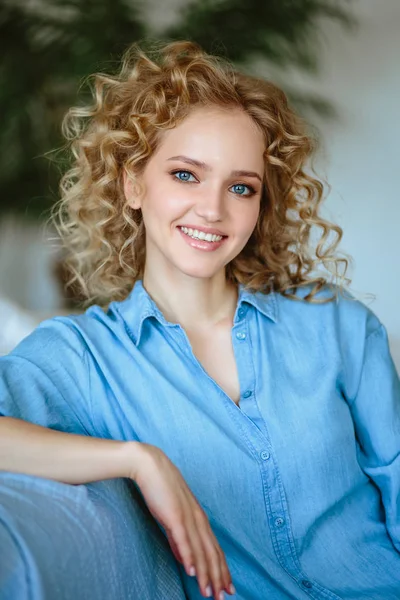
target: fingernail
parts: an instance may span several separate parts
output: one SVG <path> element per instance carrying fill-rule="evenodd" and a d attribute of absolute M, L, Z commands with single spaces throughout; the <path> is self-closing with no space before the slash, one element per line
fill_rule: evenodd
<path fill-rule="evenodd" d="M 232 594 L 236 594 L 236 590 L 233 584 L 231 584 L 233 583 L 229 584 L 228 589 L 229 587 L 229 592 Z"/>
<path fill-rule="evenodd" d="M 225 600 L 225 595 L 223 591 L 222 590 L 219 594 L 218 600 Z"/>
<path fill-rule="evenodd" d="M 207 597 L 211 597 L 212 595 L 212 589 L 210 585 L 207 585 L 206 589 L 205 592 L 206 590 L 206 595 Z"/>
<path fill-rule="evenodd" d="M 196 574 L 195 567 L 193 566 L 191 566 L 189 570 L 189 575 L 191 576 L 195 576 Z"/>

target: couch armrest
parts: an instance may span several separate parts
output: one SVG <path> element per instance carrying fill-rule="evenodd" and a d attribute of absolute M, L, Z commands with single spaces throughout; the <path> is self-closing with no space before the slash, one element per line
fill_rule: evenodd
<path fill-rule="evenodd" d="M 185 600 L 177 563 L 169 547 L 168 542 L 150 513 L 137 487 L 129 480 L 117 479 L 74 486 L 28 475 L 0 472 L 0 600 L 117 600 Z"/>

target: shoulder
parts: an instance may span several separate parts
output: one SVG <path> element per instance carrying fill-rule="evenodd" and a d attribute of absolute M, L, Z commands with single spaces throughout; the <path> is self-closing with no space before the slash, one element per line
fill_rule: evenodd
<path fill-rule="evenodd" d="M 332 299 L 331 301 L 322 303 L 309 302 L 303 299 L 312 289 L 312 285 L 299 289 L 297 294 L 302 300 L 294 300 L 278 294 L 279 323 L 285 337 L 292 347 L 297 343 L 307 357 L 308 362 L 314 360 L 328 370 L 333 364 L 337 365 L 339 379 L 347 396 L 351 397 L 357 387 L 362 371 L 369 339 L 376 333 L 385 334 L 385 329 L 377 316 L 371 308 L 358 299 L 348 290 L 342 290 L 331 284 L 327 284 L 313 297 L 318 301 Z"/>
<path fill-rule="evenodd" d="M 304 326 L 320 327 L 327 330 L 334 329 L 345 336 L 355 332 L 364 338 L 376 331 L 383 325 L 373 310 L 348 290 L 341 290 L 337 285 L 327 284 L 318 291 L 311 302 L 304 299 L 311 291 L 313 287 L 311 284 L 301 288 L 296 291 L 297 300 L 285 297 L 281 294 L 277 294 L 280 318 L 284 320 L 302 322 Z"/>
<path fill-rule="evenodd" d="M 115 329 L 122 326 L 113 310 L 104 311 L 101 307 L 94 305 L 81 314 L 76 314 L 65 316 L 56 316 L 43 321 L 26 337 L 16 346 L 9 356 L 21 357 L 36 363 L 54 363 L 58 360 L 64 362 L 82 363 L 88 350 L 94 349 L 108 342 L 115 333 Z"/>

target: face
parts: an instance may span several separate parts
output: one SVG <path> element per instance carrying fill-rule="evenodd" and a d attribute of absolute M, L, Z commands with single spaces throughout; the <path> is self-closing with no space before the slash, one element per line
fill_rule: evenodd
<path fill-rule="evenodd" d="M 265 147 L 263 135 L 249 116 L 238 109 L 226 111 L 216 108 L 196 108 L 176 127 L 165 132 L 160 145 L 148 162 L 142 176 L 145 192 L 142 198 L 135 195 L 130 180 L 125 179 L 125 193 L 131 206 L 136 209 L 141 209 L 146 232 L 146 257 L 145 274 L 150 271 L 158 275 L 185 276 L 195 278 L 209 278 L 224 275 L 226 265 L 242 251 L 255 227 L 259 213 L 264 165 L 263 154 Z"/>

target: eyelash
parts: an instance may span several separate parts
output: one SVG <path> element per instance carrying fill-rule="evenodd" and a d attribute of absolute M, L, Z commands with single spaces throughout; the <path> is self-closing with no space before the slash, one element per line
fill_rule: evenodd
<path fill-rule="evenodd" d="M 249 189 L 251 193 L 246 195 L 244 194 L 234 194 L 236 195 L 246 197 L 250 197 L 256 194 L 256 190 L 251 186 L 248 184 L 241 183 L 233 184 L 235 185 L 241 185 L 248 188 Z M 171 172 L 169 173 L 173 176 L 177 174 L 178 173 L 188 173 L 194 177 L 196 176 L 191 172 L 192 171 L 182 169 L 178 169 Z M 182 180 L 176 177 L 173 177 L 174 180 L 180 183 L 194 183 Z"/>

